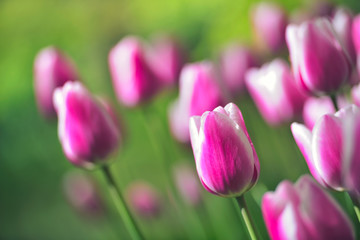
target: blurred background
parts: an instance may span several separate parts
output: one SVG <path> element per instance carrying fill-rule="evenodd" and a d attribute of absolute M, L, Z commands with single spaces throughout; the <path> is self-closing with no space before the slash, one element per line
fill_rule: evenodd
<path fill-rule="evenodd" d="M 189 209 L 183 210 L 172 203 L 166 188 L 167 177 L 146 132 L 145 124 L 152 126 L 154 138 L 166 153 L 170 163 L 187 162 L 195 169 L 191 148 L 172 141 L 167 122 L 167 106 L 177 95 L 176 89 L 162 92 L 148 105 L 148 110 L 154 113 L 144 122 L 140 110 L 121 107 L 115 99 L 109 74 L 107 58 L 109 51 L 120 39 L 129 34 L 135 34 L 147 39 L 154 33 L 163 32 L 172 34 L 180 40 L 189 52 L 189 62 L 210 59 L 227 43 L 235 40 L 252 46 L 253 38 L 250 21 L 250 9 L 257 1 L 241 0 L 237 1 L 225 0 L 117 0 L 65 0 L 61 1 L 51 0 L 1 0 L 0 5 L 0 213 L 0 239 L 129 239 L 105 187 L 103 177 L 99 171 L 89 172 L 96 180 L 107 206 L 106 214 L 95 217 L 85 217 L 77 212 L 68 204 L 63 189 L 63 177 L 73 167 L 64 156 L 58 139 L 56 122 L 45 121 L 39 114 L 36 107 L 33 86 L 33 64 L 35 56 L 41 48 L 51 45 L 59 47 L 75 61 L 82 78 L 91 92 L 110 98 L 116 106 L 126 130 L 123 145 L 112 166 L 117 181 L 123 190 L 134 180 L 144 180 L 156 187 L 162 200 L 163 213 L 154 220 L 137 218 L 144 233 L 150 239 L 204 239 L 209 237 L 203 232 L 211 228 L 213 238 L 230 239 L 244 239 L 247 235 L 235 212 L 231 201 L 214 196 L 202 189 L 205 210 L 199 214 Z M 263 192 L 274 189 L 283 178 L 294 181 L 301 175 L 308 172 L 307 166 L 294 142 L 288 125 L 272 128 L 263 121 L 254 105 L 248 96 L 239 96 L 237 103 L 242 110 L 261 163 L 261 173 L 259 183 L 247 197 L 259 229 L 265 233 L 259 206 Z M 296 0 L 280 0 L 276 2 L 290 14 L 300 8 L 307 8 L 312 1 Z M 360 2 L 356 0 L 333 1 L 348 7 L 356 13 L 360 11 Z M 343 195 L 333 193 L 340 203 L 353 215 L 352 208 L 346 208 L 346 201 Z M 204 214 L 211 217 L 203 224 Z M 157 129 L 163 129 L 163 134 L 156 134 Z"/>

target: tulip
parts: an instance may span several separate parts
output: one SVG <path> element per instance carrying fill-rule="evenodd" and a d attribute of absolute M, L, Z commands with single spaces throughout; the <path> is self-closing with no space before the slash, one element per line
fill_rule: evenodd
<path fill-rule="evenodd" d="M 316 123 L 314 127 L 311 131 L 302 124 L 294 123 L 290 126 L 295 140 L 307 163 L 310 171 L 316 180 L 324 186 L 339 191 L 346 191 L 350 193 L 356 194 L 360 193 L 360 179 L 358 176 L 360 169 L 360 152 L 358 147 L 360 140 L 360 109 L 353 104 L 340 110 L 334 114 L 327 114 L 321 117 Z"/>
<path fill-rule="evenodd" d="M 186 164 L 178 164 L 174 169 L 174 173 L 175 183 L 177 188 L 180 193 L 180 194 L 186 203 L 191 206 L 197 206 L 202 203 L 202 198 L 198 179 L 190 166 Z"/>
<path fill-rule="evenodd" d="M 266 48 L 273 52 L 277 51 L 281 49 L 285 46 L 285 31 L 287 23 L 287 17 L 284 11 L 278 6 L 274 4 L 262 2 L 255 7 L 252 14 L 252 20 L 257 38 L 262 41 Z"/>
<path fill-rule="evenodd" d="M 310 176 L 304 175 L 293 185 L 291 182 L 285 180 L 279 184 L 275 192 L 269 192 L 265 194 L 262 200 L 262 213 L 271 239 L 276 240 L 286 240 L 290 239 L 305 240 L 311 239 L 316 240 L 341 239 L 355 239 L 354 230 L 352 225 L 349 219 L 334 199 L 312 180 Z"/>
<path fill-rule="evenodd" d="M 66 197 L 68 201 L 74 208 L 76 210 L 82 214 L 89 216 L 99 216 L 103 214 L 105 210 L 104 205 L 99 192 L 95 183 L 93 179 L 83 173 L 76 171 L 71 171 L 64 176 L 63 182 L 64 192 Z"/>
<path fill-rule="evenodd" d="M 353 87 L 351 91 L 351 96 L 354 103 L 355 104 L 360 107 L 360 84 L 357 84 L 359 85 Z"/>
<path fill-rule="evenodd" d="M 68 82 L 61 88 L 56 89 L 54 93 L 54 105 L 58 115 L 58 130 L 59 138 L 66 156 L 74 165 L 86 167 L 92 167 L 95 163 L 102 162 L 113 152 L 117 149 L 120 139 L 120 135 L 118 127 L 110 115 L 105 109 L 87 90 L 80 82 Z"/>
<path fill-rule="evenodd" d="M 201 116 L 194 116 L 190 118 L 190 130 L 191 140 L 197 171 L 202 184 L 206 190 L 213 194 L 225 197 L 239 197 L 254 186 L 259 177 L 260 165 L 255 149 L 249 136 L 241 112 L 235 104 L 230 103 L 224 107 L 216 107 L 212 112 L 207 111 Z"/>
<path fill-rule="evenodd" d="M 359 55 L 360 53 L 360 14 L 359 14 L 353 19 L 352 30 L 352 37 L 355 48 L 357 55 Z"/>
<path fill-rule="evenodd" d="M 152 218 L 156 217 L 160 214 L 161 210 L 161 204 L 160 199 L 157 192 L 152 186 L 145 182 L 141 181 L 138 181 L 133 183 L 127 188 L 126 193 L 127 198 L 130 206 L 139 216 L 146 218 Z"/>
<path fill-rule="evenodd" d="M 349 80 L 351 67 L 348 60 L 329 20 L 322 18 L 321 18 L 303 23 L 299 26 L 291 25 L 288 26 L 286 32 L 286 38 L 290 54 L 290 57 L 295 78 L 299 86 L 300 86 L 306 91 L 312 94 L 334 94 Z"/>
<path fill-rule="evenodd" d="M 151 45 L 148 50 L 147 55 L 148 63 L 152 71 L 161 84 L 165 86 L 173 86 L 178 82 L 180 71 L 184 63 L 185 56 L 182 48 L 175 38 L 167 36 L 156 36 L 153 40 Z"/>
<path fill-rule="evenodd" d="M 326 114 L 332 113 L 332 114 L 336 112 L 336 111 L 332 102 L 330 98 L 329 98 L 325 96 L 320 98 L 312 97 L 307 99 L 304 105 L 303 112 L 303 117 L 305 125 L 310 129 L 314 129 L 313 128 L 317 120 L 322 116 Z M 339 105 L 341 108 L 350 105 L 344 97 L 339 97 L 338 100 Z"/>
<path fill-rule="evenodd" d="M 133 107 L 148 99 L 154 95 L 158 88 L 158 84 L 150 70 L 146 60 L 145 52 L 143 49 L 141 41 L 137 38 L 133 36 L 129 36 L 120 41 L 109 53 L 109 66 L 115 91 L 119 101 L 127 107 Z"/>
<path fill-rule="evenodd" d="M 39 110 L 43 115 L 45 117 L 49 119 L 55 117 L 56 113 L 54 108 L 52 99 L 55 88 L 63 86 L 67 81 L 73 81 L 78 80 L 78 74 L 71 60 L 66 56 L 58 49 L 54 47 L 48 47 L 43 49 L 37 54 L 34 65 L 34 80 L 35 94 Z"/>
<path fill-rule="evenodd" d="M 254 100 L 264 119 L 270 124 L 274 125 L 289 121 L 301 113 L 306 96 L 305 94 L 300 91 L 293 78 L 293 76 L 286 62 L 280 59 L 276 59 L 271 62 L 262 66 L 260 69 L 251 69 L 247 72 L 246 79 L 246 85 L 250 94 Z"/>
<path fill-rule="evenodd" d="M 212 63 L 203 61 L 205 62 L 189 64 L 182 69 L 180 76 L 180 90 L 179 97 L 170 107 L 169 114 L 170 122 L 170 126 L 173 134 L 176 139 L 182 142 L 189 142 L 190 138 L 189 133 L 189 117 L 196 115 L 200 115 L 206 111 L 211 110 L 225 102 L 225 96 L 218 81 L 215 69 Z"/>

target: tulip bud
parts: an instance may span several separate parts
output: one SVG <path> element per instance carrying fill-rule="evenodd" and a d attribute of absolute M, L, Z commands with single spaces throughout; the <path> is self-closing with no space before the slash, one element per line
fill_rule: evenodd
<path fill-rule="evenodd" d="M 359 14 L 353 19 L 352 30 L 352 38 L 355 48 L 357 55 L 360 55 L 360 14 Z"/>
<path fill-rule="evenodd" d="M 145 55 L 141 41 L 137 38 L 133 36 L 129 36 L 120 41 L 109 53 L 109 67 L 113 82 L 114 88 L 118 98 L 118 100 L 128 107 L 133 107 L 153 96 L 158 89 L 158 85 L 146 62 Z"/>
<path fill-rule="evenodd" d="M 152 186 L 145 182 L 138 181 L 133 183 L 127 188 L 126 193 L 127 199 L 131 208 L 140 216 L 147 218 L 153 218 L 159 216 L 161 209 L 161 204 L 160 199 L 157 192 Z"/>
<path fill-rule="evenodd" d="M 313 94 L 332 94 L 339 90 L 345 83 L 349 81 L 351 66 L 350 68 L 349 62 L 330 22 L 327 19 L 322 18 L 303 23 L 299 26 L 291 25 L 288 26 L 286 32 L 286 37 L 295 78 L 299 86 L 300 86 L 306 91 Z"/>
<path fill-rule="evenodd" d="M 290 239 L 305 240 L 311 239 L 316 240 L 339 239 L 355 239 L 354 230 L 351 222 L 344 212 L 334 199 L 312 180 L 310 176 L 304 175 L 293 185 L 288 181 L 284 181 L 279 184 L 275 192 L 269 192 L 264 195 L 262 202 L 262 211 L 267 228 L 271 239 L 276 240 L 286 240 Z"/>
<path fill-rule="evenodd" d="M 70 161 L 77 166 L 92 167 L 95 163 L 104 161 L 113 151 L 117 149 L 120 141 L 120 135 L 118 127 L 110 115 L 98 101 L 94 98 L 91 95 L 81 83 L 77 82 L 68 82 L 61 88 L 55 90 L 54 97 L 54 105 L 58 115 L 58 130 L 59 138 L 65 154 Z"/>
<path fill-rule="evenodd" d="M 245 75 L 246 71 L 252 67 L 256 67 L 258 65 L 256 60 L 251 51 L 246 48 L 236 44 L 232 44 L 225 48 L 220 57 L 220 61 L 222 76 L 224 81 L 226 85 L 233 95 L 235 95 L 243 91 L 245 87 Z"/>
<path fill-rule="evenodd" d="M 63 86 L 67 81 L 72 81 L 79 80 L 78 75 L 72 62 L 59 50 L 54 47 L 48 47 L 43 49 L 37 54 L 34 65 L 34 80 L 35 94 L 37 102 L 38 107 L 41 113 L 47 118 L 52 118 L 56 116 L 56 113 L 54 108 L 52 99 L 55 88 Z"/>
<path fill-rule="evenodd" d="M 246 79 L 246 83 L 248 90 L 255 102 L 264 119 L 270 124 L 274 125 L 289 121 L 301 113 L 306 96 L 303 92 L 300 91 L 294 81 L 293 76 L 286 62 L 280 59 L 276 59 L 271 62 L 262 66 L 260 69 L 251 69 L 247 72 Z"/>
<path fill-rule="evenodd" d="M 324 186 L 339 191 L 360 192 L 360 179 L 358 176 L 360 169 L 360 152 L 357 147 L 360 141 L 360 109 L 353 104 L 340 110 L 334 114 L 327 114 L 321 117 L 316 123 L 314 127 L 311 131 L 302 124 L 294 123 L 290 126 L 295 140 L 307 163 L 310 171 L 316 180 Z"/>
<path fill-rule="evenodd" d="M 92 178 L 78 171 L 71 171 L 65 175 L 63 182 L 65 195 L 70 205 L 73 206 L 76 211 L 87 216 L 100 216 L 104 214 L 104 204 L 102 200 L 99 192 L 95 183 Z"/>
<path fill-rule="evenodd" d="M 326 114 L 333 113 L 337 112 L 336 111 L 332 102 L 330 98 L 326 96 L 324 96 L 319 98 L 313 97 L 307 99 L 304 105 L 303 112 L 303 117 L 305 125 L 310 129 L 314 129 L 313 128 L 317 120 L 322 116 Z M 341 96 L 337 98 L 337 101 L 340 107 L 341 108 L 345 107 L 349 105 L 348 101 L 342 96 Z"/>
<path fill-rule="evenodd" d="M 174 136 L 181 142 L 187 142 L 190 140 L 189 131 L 189 117 L 196 115 L 200 115 L 204 112 L 213 109 L 217 106 L 223 104 L 225 100 L 224 94 L 219 83 L 213 64 L 209 62 L 201 62 L 199 63 L 189 64 L 185 66 L 181 72 L 180 79 L 180 89 L 179 98 L 170 107 L 169 114 L 170 122 L 170 126 Z"/>
<path fill-rule="evenodd" d="M 178 164 L 174 170 L 174 175 L 176 186 L 182 197 L 187 204 L 191 206 L 196 206 L 202 203 L 202 199 L 201 192 L 199 184 L 199 181 L 193 170 L 189 165 L 185 164 Z"/>
<path fill-rule="evenodd" d="M 252 13 L 252 20 L 257 38 L 264 44 L 266 48 L 273 52 L 280 50 L 285 46 L 285 31 L 287 23 L 287 17 L 284 11 L 279 6 L 270 3 L 262 2 L 255 7 Z"/>
<path fill-rule="evenodd" d="M 161 84 L 165 86 L 174 86 L 178 82 L 180 71 L 184 63 L 185 55 L 183 50 L 179 43 L 175 40 L 177 39 L 167 36 L 158 36 L 152 41 L 152 45 L 149 47 L 147 57 L 149 65 L 152 71 Z"/>
<path fill-rule="evenodd" d="M 259 178 L 260 164 L 255 149 L 249 136 L 241 112 L 235 104 L 229 103 L 225 108 L 219 107 L 210 112 L 206 112 L 201 116 L 195 116 L 190 118 L 190 130 L 191 140 L 197 171 L 201 182 L 206 190 L 213 194 L 225 197 L 236 197 L 240 196 L 253 187 Z"/>

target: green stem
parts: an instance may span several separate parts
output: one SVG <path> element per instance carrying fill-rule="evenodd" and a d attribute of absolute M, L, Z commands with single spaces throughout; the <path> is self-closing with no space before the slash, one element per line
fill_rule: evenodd
<path fill-rule="evenodd" d="M 348 194 L 350 198 L 352 201 L 354 210 L 356 215 L 359 222 L 360 224 L 360 202 L 356 194 L 351 194 L 349 191 Z"/>
<path fill-rule="evenodd" d="M 108 188 L 115 204 L 118 211 L 121 216 L 128 231 L 132 238 L 132 239 L 136 240 L 140 240 L 144 239 L 131 214 L 118 187 L 117 186 L 111 173 L 108 165 L 104 165 L 102 168 L 103 173 L 106 179 L 108 186 Z"/>
<path fill-rule="evenodd" d="M 354 205 L 354 209 L 358 220 L 360 224 L 360 210 L 358 206 Z"/>
<path fill-rule="evenodd" d="M 332 94 L 331 93 L 330 98 L 332 102 L 336 112 L 340 109 L 339 108 L 338 106 L 336 94 Z"/>
<path fill-rule="evenodd" d="M 244 195 L 237 197 L 234 199 L 236 204 L 239 215 L 241 215 L 246 225 L 248 232 L 250 236 L 251 240 L 255 240 L 260 239 L 255 227 L 254 223 L 251 217 L 245 200 Z"/>

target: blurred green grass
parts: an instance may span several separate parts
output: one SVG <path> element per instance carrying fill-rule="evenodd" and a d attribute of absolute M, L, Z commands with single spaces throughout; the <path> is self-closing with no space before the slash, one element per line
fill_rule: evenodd
<path fill-rule="evenodd" d="M 110 199 L 106 199 L 109 204 L 110 219 L 104 218 L 97 221 L 84 220 L 73 212 L 66 202 L 62 192 L 62 178 L 65 172 L 73 167 L 64 157 L 58 140 L 56 123 L 45 122 L 39 115 L 35 105 L 32 72 L 33 60 L 39 49 L 49 45 L 56 45 L 69 54 L 75 61 L 86 85 L 96 94 L 107 95 L 114 100 L 107 64 L 107 55 L 112 46 L 126 34 L 136 34 L 146 38 L 155 32 L 170 32 L 179 37 L 191 52 L 190 57 L 192 61 L 210 58 L 224 44 L 235 39 L 250 44 L 252 40 L 248 10 L 255 1 L 208 0 L 155 0 L 151 1 L 139 0 L 73 1 L 39 0 L 35 1 L 17 0 L 2 0 L 0 4 L 0 188 L 0 239 L 109 239 L 128 238 Z M 258 153 L 261 164 L 260 184 L 251 191 L 255 201 L 249 201 L 253 211 L 260 211 L 257 206 L 265 189 L 273 190 L 280 181 L 286 178 L 293 181 L 308 171 L 305 163 L 292 139 L 288 126 L 272 129 L 265 124 L 249 98 L 245 96 L 238 101 Z M 119 112 L 125 123 L 127 133 L 124 145 L 112 167 L 121 188 L 125 188 L 129 182 L 135 179 L 147 180 L 160 189 L 163 197 L 167 197 L 165 186 L 166 176 L 161 169 L 161 163 L 151 147 L 139 108 L 132 110 L 119 107 Z M 153 222 L 141 221 L 141 227 L 150 239 L 182 239 L 192 234 L 196 240 L 205 237 L 197 216 L 187 210 L 184 219 L 180 219 L 176 213 L 170 214 L 172 205 L 166 201 L 164 216 Z M 213 196 L 204 191 L 205 201 L 216 235 L 222 239 L 247 238 L 229 200 Z M 176 96 L 176 92 L 166 92 L 157 97 L 149 106 L 150 112 L 156 112 L 147 119 L 151 126 L 159 126 L 159 118 L 164 123 L 168 104 Z M 169 161 L 175 162 L 184 159 L 193 164 L 192 152 L 184 146 L 175 145 L 171 143 L 160 143 L 162 147 L 171 153 Z M 302 0 L 292 1 L 278 1 L 288 11 L 305 4 Z M 358 0 L 341 1 L 358 13 L 360 9 Z M 99 171 L 89 173 L 96 177 L 103 185 L 103 179 Z M 193 228 L 182 228 L 181 221 L 192 223 Z M 257 221 L 262 229 L 261 216 L 257 215 Z M 343 196 L 336 196 L 344 204 Z M 103 188 L 104 197 L 108 192 Z"/>

